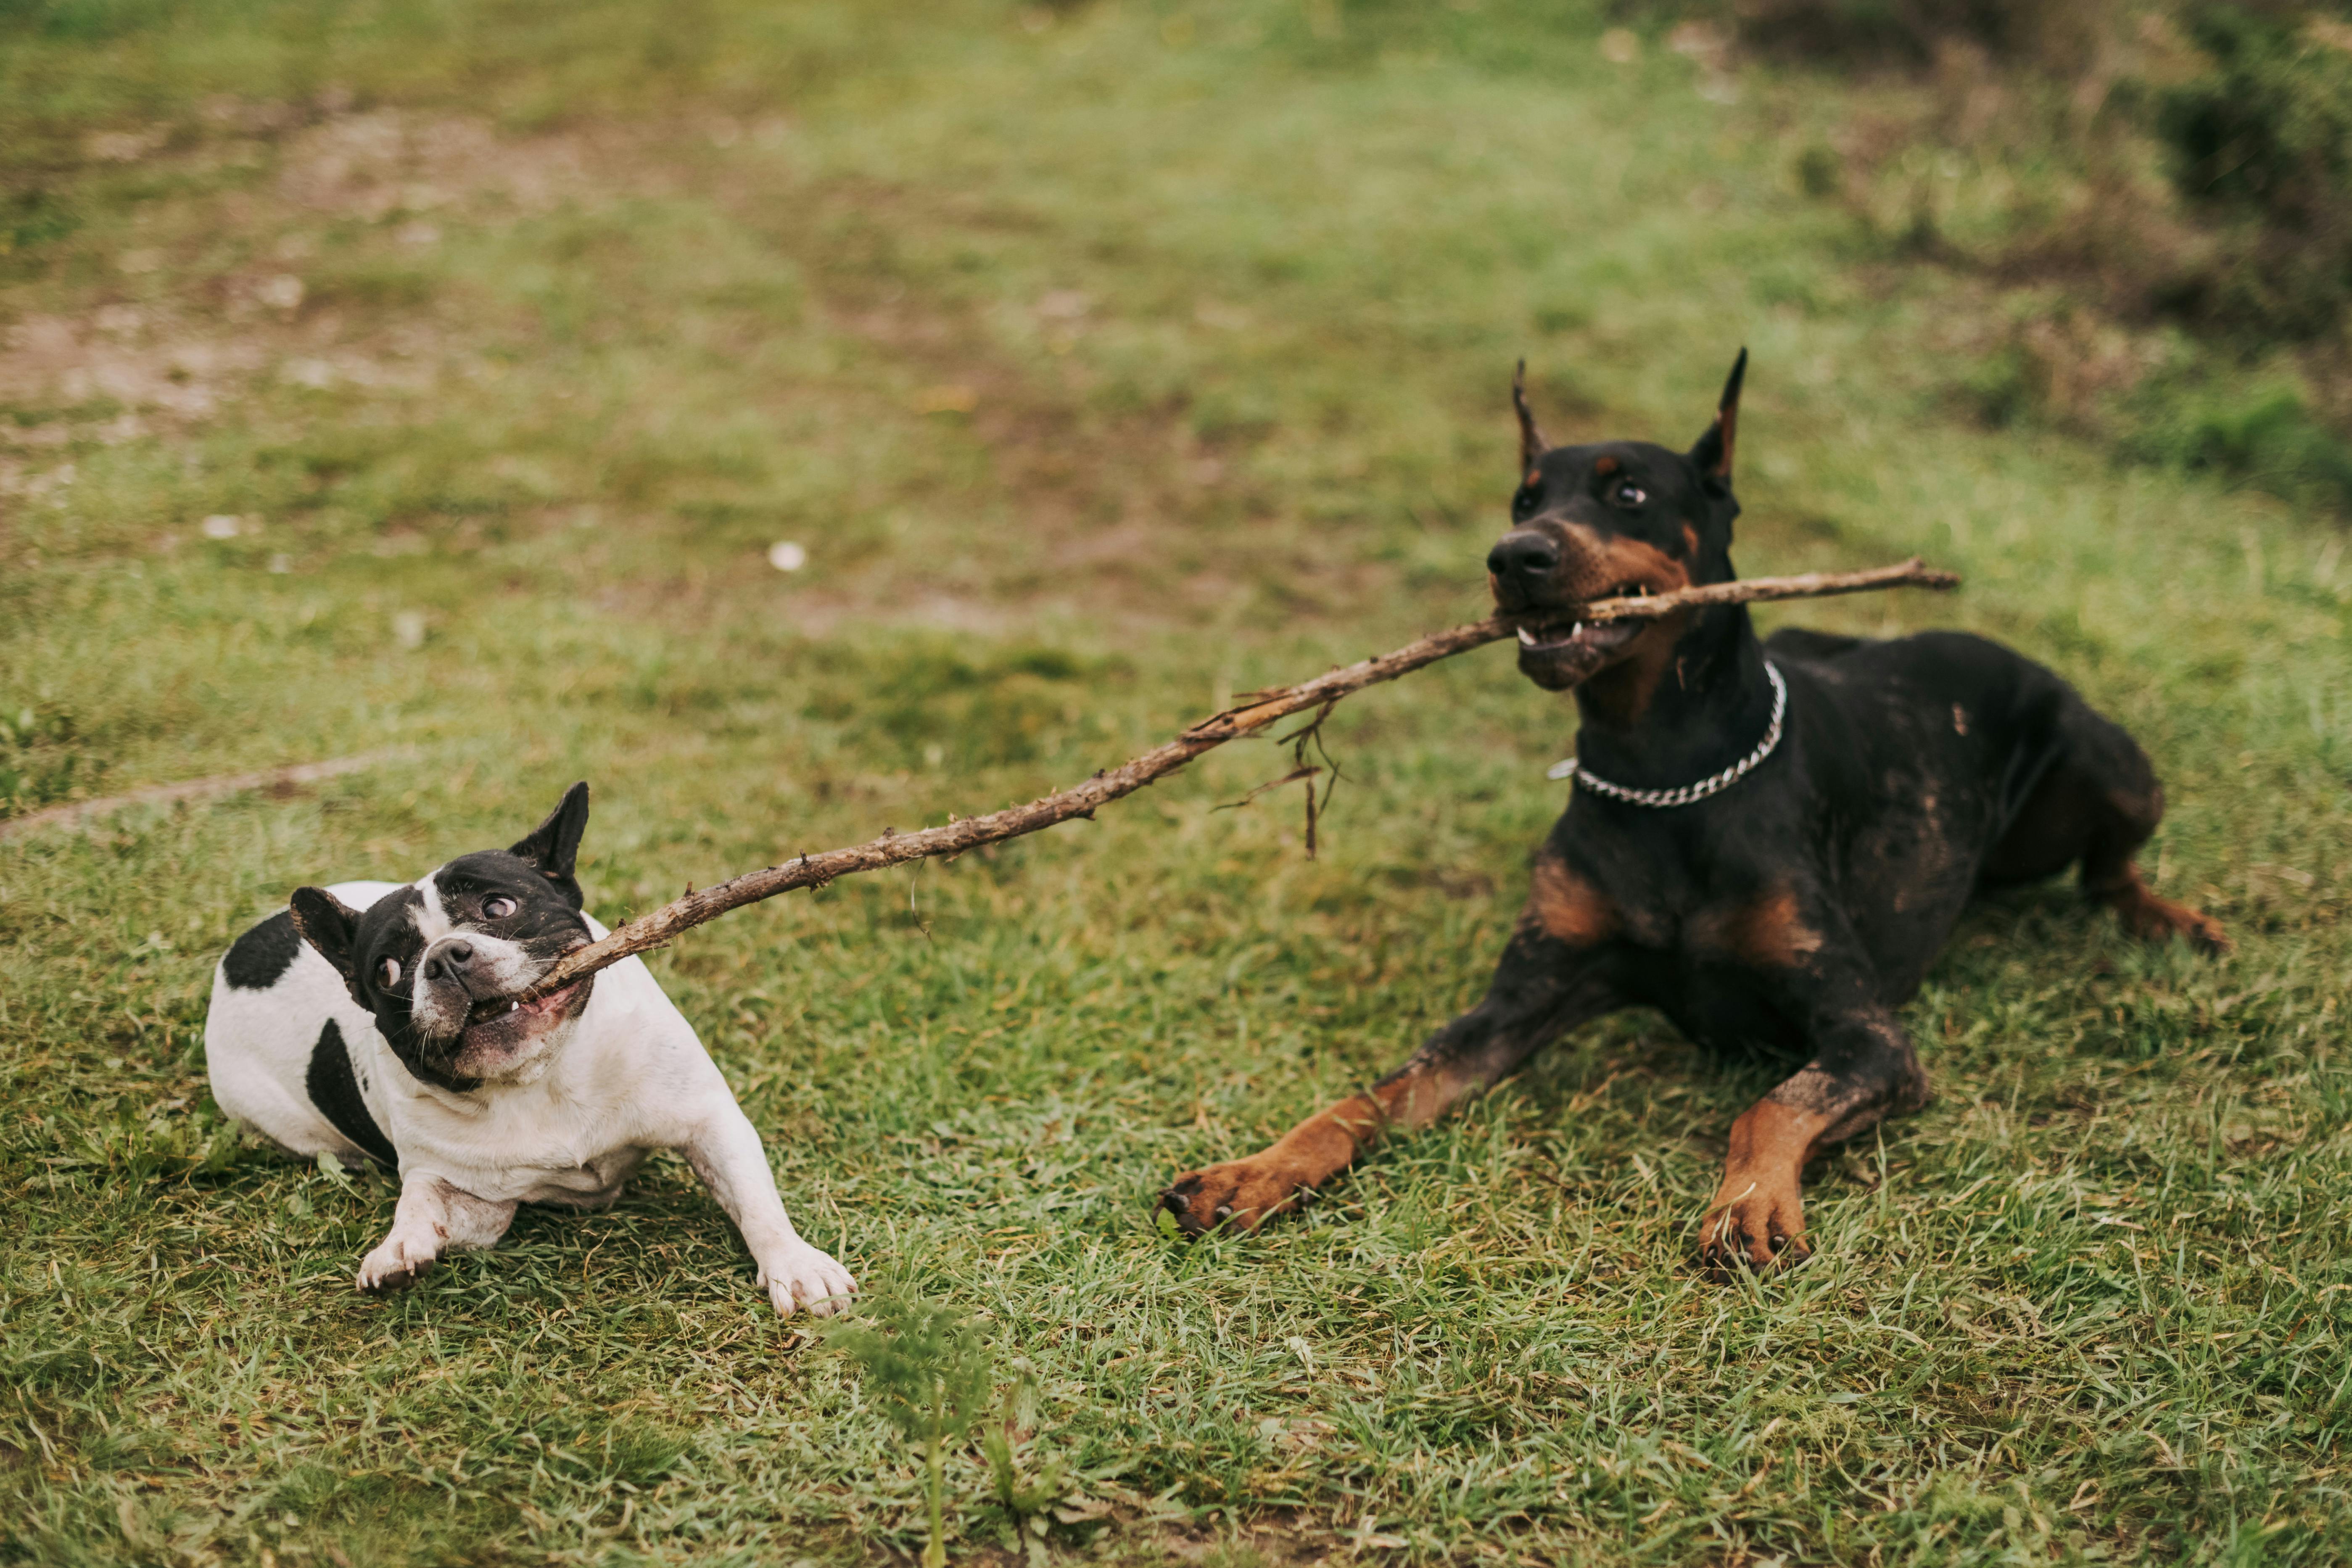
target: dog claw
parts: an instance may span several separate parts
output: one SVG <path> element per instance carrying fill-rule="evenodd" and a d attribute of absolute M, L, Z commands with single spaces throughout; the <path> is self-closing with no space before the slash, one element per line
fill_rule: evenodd
<path fill-rule="evenodd" d="M 1279 1162 L 1268 1163 L 1262 1156 L 1179 1176 L 1160 1196 L 1159 1206 L 1173 1216 L 1185 1234 L 1195 1237 L 1221 1228 L 1240 1232 L 1254 1231 L 1264 1220 L 1296 1205 L 1305 1185 Z"/>

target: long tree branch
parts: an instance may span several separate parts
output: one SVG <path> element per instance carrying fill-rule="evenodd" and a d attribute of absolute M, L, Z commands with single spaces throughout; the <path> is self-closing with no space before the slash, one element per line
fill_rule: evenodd
<path fill-rule="evenodd" d="M 838 878 L 934 857 L 950 856 L 1028 834 L 1093 812 L 1182 767 L 1204 752 L 1468 649 L 1513 636 L 1519 623 L 1510 616 L 1496 616 L 1423 637 L 1398 649 L 1288 687 L 1248 694 L 1245 701 L 1189 727 L 1180 737 L 1071 788 L 992 814 L 908 833 L 886 832 L 880 838 L 754 870 L 709 888 L 693 891 L 561 958 L 524 998 L 542 996 L 627 957 L 665 944 L 681 933 L 738 908 L 798 889 L 821 887 Z M 1949 589 L 1959 583 L 1956 574 L 1926 568 L 1916 557 L 1896 565 L 1859 572 L 1750 579 L 1646 596 L 1595 602 L 1577 612 L 1586 623 L 1652 618 L 1685 607 L 1834 595 L 1901 586 Z"/>

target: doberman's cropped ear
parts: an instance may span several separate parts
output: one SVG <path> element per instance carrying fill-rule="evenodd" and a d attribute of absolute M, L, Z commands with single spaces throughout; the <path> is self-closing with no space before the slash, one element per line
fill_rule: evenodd
<path fill-rule="evenodd" d="M 289 899 L 289 916 L 299 935 L 331 964 L 358 1000 L 354 979 L 356 957 L 354 948 L 356 927 L 361 913 L 341 902 L 333 893 L 316 886 L 298 887 Z"/>
<path fill-rule="evenodd" d="M 1691 461 L 1711 486 L 1727 490 L 1730 485 L 1737 428 L 1738 405 L 1748 353 L 1743 346 L 1725 384 L 1715 421 L 1688 454 Z"/>
<path fill-rule="evenodd" d="M 1522 476 L 1533 470 L 1538 460 L 1548 448 L 1548 444 L 1537 424 L 1527 398 L 1525 387 L 1525 362 L 1523 358 L 1517 363 L 1512 384 L 1512 397 L 1520 434 L 1520 468 Z"/>
<path fill-rule="evenodd" d="M 531 833 L 512 846 L 509 852 L 531 864 L 567 895 L 577 908 L 583 901 L 573 875 L 577 853 L 589 816 L 589 785 L 583 781 L 572 784 L 549 816 Z"/>

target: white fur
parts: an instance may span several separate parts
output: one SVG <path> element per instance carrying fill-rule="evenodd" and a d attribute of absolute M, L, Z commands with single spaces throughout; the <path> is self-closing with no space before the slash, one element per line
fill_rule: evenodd
<path fill-rule="evenodd" d="M 473 950 L 469 973 L 491 994 L 513 994 L 526 988 L 541 970 L 529 952 L 516 942 L 478 931 L 457 930 L 437 910 L 420 910 L 416 924 L 428 945 L 417 955 L 413 973 L 401 978 L 410 990 L 413 1015 L 419 1027 L 434 1034 L 452 1037 L 464 1027 L 471 1001 L 466 992 L 428 985 L 425 978 L 442 949 L 461 940 Z"/>
<path fill-rule="evenodd" d="M 759 1137 L 690 1026 L 637 957 L 603 971 L 569 1040 L 530 1074 L 457 1094 L 412 1078 L 325 959 L 305 943 L 279 983 L 260 992 L 235 989 L 217 971 L 205 1039 L 215 1098 L 226 1111 L 295 1153 L 366 1159 L 310 1102 L 305 1082 L 310 1058 L 327 1019 L 337 1021 L 369 1111 L 398 1152 L 402 1190 L 390 1235 L 362 1263 L 358 1283 L 370 1290 L 408 1283 L 445 1249 L 494 1246 L 520 1202 L 601 1210 L 618 1199 L 627 1178 L 653 1149 L 680 1149 L 740 1231 L 778 1312 L 837 1310 L 856 1286 L 837 1262 L 797 1237 L 779 1196 Z M 399 885 L 355 881 L 329 889 L 346 904 L 362 910 Z M 428 918 L 449 929 L 428 877 L 421 881 Z"/>

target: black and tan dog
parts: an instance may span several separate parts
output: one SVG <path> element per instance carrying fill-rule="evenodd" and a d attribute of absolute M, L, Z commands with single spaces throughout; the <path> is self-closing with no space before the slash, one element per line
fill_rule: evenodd
<path fill-rule="evenodd" d="M 2214 921 L 2150 892 L 2133 860 L 2162 816 L 2163 792 L 2138 745 L 2051 671 L 1989 640 L 1949 632 L 1882 641 L 1790 630 L 1759 641 L 1745 606 L 1713 607 L 1644 622 L 1581 626 L 1577 608 L 1597 599 L 1732 580 L 1732 463 L 1743 351 L 1712 426 L 1687 455 L 1638 441 L 1549 448 L 1516 384 L 1524 478 L 1487 566 L 1497 607 L 1520 623 L 1520 671 L 1548 691 L 1573 691 L 1580 717 L 1573 799 L 1534 859 L 1531 896 L 1484 1001 L 1438 1031 L 1397 1072 L 1304 1121 L 1260 1154 L 1179 1177 L 1160 1201 L 1188 1232 L 1255 1225 L 1345 1168 L 1388 1130 L 1423 1127 L 1576 1025 L 1627 1005 L 1654 1006 L 1696 1043 L 1775 1051 L 1803 1066 L 1733 1123 L 1723 1183 L 1699 1232 L 1706 1262 L 1766 1264 L 1805 1255 L 1800 1174 L 1816 1152 L 1927 1101 L 1927 1079 L 1895 1009 L 1913 994 L 1972 892 L 2081 868 L 2082 886 L 2137 936 L 2227 949 Z"/>

